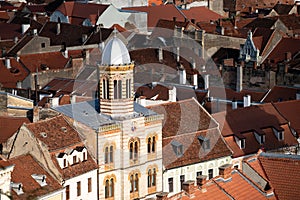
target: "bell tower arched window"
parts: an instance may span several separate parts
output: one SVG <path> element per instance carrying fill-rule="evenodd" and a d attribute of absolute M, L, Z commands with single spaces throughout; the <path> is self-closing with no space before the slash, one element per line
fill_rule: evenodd
<path fill-rule="evenodd" d="M 122 81 L 120 80 L 114 80 L 114 99 L 121 99 L 122 97 Z"/>
<path fill-rule="evenodd" d="M 109 99 L 109 81 L 107 79 L 103 79 L 102 82 L 102 98 L 105 99 Z"/>

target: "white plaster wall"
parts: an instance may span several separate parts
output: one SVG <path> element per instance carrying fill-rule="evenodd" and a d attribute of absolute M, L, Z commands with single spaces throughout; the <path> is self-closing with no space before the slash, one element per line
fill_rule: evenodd
<path fill-rule="evenodd" d="M 196 185 L 196 174 L 198 171 L 202 171 L 202 175 L 207 175 L 208 178 L 208 171 L 209 169 L 213 169 L 213 177 L 219 175 L 219 171 L 218 168 L 223 165 L 231 163 L 231 156 L 226 156 L 228 157 L 224 157 L 205 162 L 190 165 L 182 167 L 166 170 L 163 175 L 163 191 L 165 192 L 169 192 L 169 188 L 168 181 L 169 178 L 173 178 L 173 192 L 168 194 L 171 196 L 175 194 L 180 192 L 180 177 L 181 175 L 185 175 L 185 181 L 190 180 L 194 180 Z"/>
<path fill-rule="evenodd" d="M 63 185 L 65 188 L 68 184 L 70 187 L 70 199 L 75 200 L 86 200 L 97 199 L 97 171 L 96 169 L 94 170 L 89 172 L 73 178 L 66 180 L 64 184 Z M 88 178 L 92 178 L 92 190 L 89 194 L 88 191 Z M 79 196 L 77 196 L 77 182 L 80 181 L 81 183 L 81 195 Z"/>

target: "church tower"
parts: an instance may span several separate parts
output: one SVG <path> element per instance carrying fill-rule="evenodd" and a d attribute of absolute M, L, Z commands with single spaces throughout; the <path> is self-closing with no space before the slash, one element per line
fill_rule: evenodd
<path fill-rule="evenodd" d="M 115 34 L 114 38 L 109 41 L 106 45 L 103 51 L 101 64 L 99 66 L 99 74 L 100 108 L 100 112 L 109 115 L 113 118 L 124 117 L 133 115 L 133 73 L 134 65 L 131 61 L 129 53 L 125 45 Z"/>

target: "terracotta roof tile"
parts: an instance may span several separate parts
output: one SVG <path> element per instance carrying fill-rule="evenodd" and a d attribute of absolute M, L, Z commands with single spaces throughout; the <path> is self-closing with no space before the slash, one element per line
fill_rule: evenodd
<path fill-rule="evenodd" d="M 258 157 L 259 160 L 269 181 L 274 189 L 276 196 L 280 199 L 286 200 L 290 199 L 294 199 L 298 197 L 298 186 L 300 183 L 298 178 L 300 175 L 299 155 L 281 155 L 275 154 L 261 153 Z"/>
<path fill-rule="evenodd" d="M 296 145 L 297 142 L 291 131 L 289 127 L 288 122 L 276 109 L 272 104 L 264 104 L 259 106 L 253 106 L 245 108 L 242 108 L 230 111 L 225 115 L 225 112 L 214 114 L 213 117 L 219 122 L 222 134 L 225 140 L 234 153 L 233 157 L 237 157 L 250 154 L 257 152 L 261 148 L 268 150 L 277 149 L 285 146 L 289 146 Z M 284 139 L 279 141 L 275 135 L 272 128 L 284 131 Z M 265 135 L 265 142 L 261 145 L 256 139 L 254 132 Z M 235 137 L 242 139 L 245 139 L 245 148 L 241 149 L 237 144 L 235 140 Z"/>
<path fill-rule="evenodd" d="M 202 21 L 210 22 L 211 20 L 215 21 L 221 18 L 222 18 L 222 16 L 215 12 L 209 9 L 205 6 L 201 6 L 197 7 L 191 7 L 191 8 L 186 10 L 182 10 L 183 14 L 190 20 L 195 19 L 196 22 L 204 22 Z"/>
<path fill-rule="evenodd" d="M 82 141 L 77 131 L 66 121 L 62 115 L 60 115 L 55 117 L 44 120 L 39 121 L 35 123 L 26 124 L 26 126 L 35 136 L 37 138 L 47 145 L 49 151 L 52 151 L 76 145 Z"/>
<path fill-rule="evenodd" d="M 274 105 L 277 109 L 290 123 L 291 128 L 293 128 L 298 134 L 299 136 L 300 132 L 300 119 L 298 113 L 300 113 L 300 100 L 295 100 L 293 101 L 289 101 L 274 103 Z"/>
<path fill-rule="evenodd" d="M 0 116 L 0 133 L 1 131 L 0 143 L 2 143 L 6 142 L 8 138 L 10 138 L 13 134 L 17 132 L 17 130 L 21 127 L 23 123 L 30 123 L 30 121 L 28 118 L 18 117 L 8 117 Z"/>
<path fill-rule="evenodd" d="M 296 99 L 296 95 L 298 90 L 298 88 L 287 87 L 279 86 L 274 86 L 270 91 L 265 97 L 263 100 L 263 102 L 267 103 L 272 102 L 276 102 L 285 101 L 294 100 Z"/>
<path fill-rule="evenodd" d="M 210 128 L 213 128 L 217 126 L 216 122 L 213 119 L 195 99 L 187 99 L 189 100 L 184 100 L 176 102 L 167 103 L 158 105 L 151 106 L 147 107 L 160 114 L 164 114 L 163 129 L 163 138 L 166 138 L 178 135 L 190 133 L 194 133 L 198 131 L 206 130 Z"/>
<path fill-rule="evenodd" d="M 279 4 L 277 4 L 272 8 L 280 15 L 285 15 L 289 14 L 289 13 L 293 7 L 293 5 L 283 4 L 277 3 Z"/>
<path fill-rule="evenodd" d="M 188 165 L 215 159 L 231 155 L 232 153 L 228 148 L 223 140 L 219 131 L 215 128 L 216 129 L 211 129 L 207 131 L 200 131 L 192 134 L 188 132 L 181 134 L 176 135 L 173 137 L 163 137 L 163 164 L 166 169 L 169 169 Z M 183 149 L 183 154 L 179 156 L 175 154 L 173 143 L 176 142 L 181 144 Z M 203 146 L 200 141 L 198 137 L 209 140 L 210 146 L 209 150 L 204 150 Z M 164 136 L 164 130 L 163 133 Z"/>
<path fill-rule="evenodd" d="M 62 189 L 62 186 L 44 170 L 32 156 L 28 155 L 24 155 L 17 157 L 13 158 L 8 161 L 11 164 L 15 165 L 12 174 L 12 182 L 17 183 L 22 183 L 23 187 L 22 187 L 24 194 L 18 195 L 12 190 L 12 195 L 13 199 L 31 199 L 39 197 Z M 31 175 L 33 174 L 44 175 L 46 175 L 46 181 L 47 185 L 42 187 Z"/>
<path fill-rule="evenodd" d="M 7 58 L 10 59 L 10 64 L 11 68 L 8 69 L 5 65 L 5 60 L 0 60 L 0 72 L 1 70 L 0 79 L 0 83 L 4 86 L 2 87 L 11 88 L 16 88 L 17 82 L 19 81 L 23 81 L 29 74 L 28 70 L 24 67 L 18 62 L 15 59 Z"/>
<path fill-rule="evenodd" d="M 51 158 L 52 156 L 52 160 L 56 166 L 58 170 L 59 170 L 63 177 L 63 179 L 69 179 L 83 174 L 89 172 L 98 168 L 98 166 L 97 164 L 89 154 L 87 156 L 87 160 L 83 161 L 79 161 L 78 163 L 74 164 L 62 169 L 61 168 L 58 163 L 56 156 L 57 153 L 52 153 Z M 81 147 L 84 145 L 82 144 L 80 145 L 83 145 L 79 147 Z M 74 148 L 76 148 L 75 145 Z"/>
<path fill-rule="evenodd" d="M 1 40 L 5 40 L 12 39 L 12 41 L 15 37 L 20 38 L 22 37 L 21 29 L 21 25 L 17 24 L 0 23 L 0 34 Z"/>
<path fill-rule="evenodd" d="M 148 19 L 147 24 L 148 22 L 147 26 L 151 28 L 155 26 L 159 20 L 160 19 L 164 19 L 173 20 L 173 17 L 176 17 L 178 21 L 185 21 L 185 15 L 173 4 L 166 4 L 168 5 L 151 6 L 131 7 L 121 8 L 124 10 L 130 10 L 143 12 L 147 12 L 148 14 L 147 20 Z"/>
<path fill-rule="evenodd" d="M 221 188 L 225 190 L 225 192 L 229 194 L 234 199 L 268 199 L 266 196 L 261 193 L 261 191 L 254 187 L 253 186 L 245 176 L 236 170 L 233 170 L 231 174 L 231 180 L 227 181 L 223 181 L 222 179 L 215 178 L 214 180 L 216 184 L 218 184 Z"/>

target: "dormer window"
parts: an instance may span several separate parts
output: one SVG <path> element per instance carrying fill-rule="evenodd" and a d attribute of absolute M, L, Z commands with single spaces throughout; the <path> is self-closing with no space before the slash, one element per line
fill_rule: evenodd
<path fill-rule="evenodd" d="M 241 139 L 237 137 L 235 137 L 235 140 L 240 149 L 244 149 L 245 147 L 245 141 L 246 143 L 245 138 L 241 138 Z"/>
<path fill-rule="evenodd" d="M 257 140 L 259 144 L 264 144 L 265 142 L 265 135 L 261 134 L 259 134 L 256 132 L 254 132 L 256 139 Z"/>
<path fill-rule="evenodd" d="M 47 185 L 46 180 L 46 175 L 44 175 L 32 174 L 31 177 L 32 175 L 32 179 L 33 177 L 36 181 L 37 182 L 41 185 L 39 186 L 43 186 L 42 187 Z"/>
<path fill-rule="evenodd" d="M 284 139 L 284 131 L 282 130 L 278 130 L 274 128 L 273 127 L 273 131 L 278 140 L 279 141 L 285 140 Z"/>
<path fill-rule="evenodd" d="M 210 150 L 210 140 L 207 138 L 203 136 L 198 136 L 198 139 L 203 150 L 206 151 L 206 150 Z"/>
<path fill-rule="evenodd" d="M 63 160 L 63 166 L 64 168 L 67 167 L 67 159 L 65 157 Z"/>
<path fill-rule="evenodd" d="M 11 182 L 11 186 L 12 190 L 13 190 L 18 194 L 16 195 L 20 195 L 24 193 L 22 187 L 23 187 L 22 183 L 17 183 Z"/>
<path fill-rule="evenodd" d="M 57 156 L 57 160 L 59 164 L 60 167 L 62 168 L 66 168 L 68 165 L 68 159 L 67 161 L 68 157 L 66 153 L 59 153 Z"/>
<path fill-rule="evenodd" d="M 76 164 L 77 162 L 77 156 L 75 154 L 73 157 L 73 164 Z"/>
<path fill-rule="evenodd" d="M 174 140 L 171 142 L 171 144 L 173 148 L 173 150 L 177 157 L 181 157 L 183 154 L 183 145 L 180 143 Z"/>

